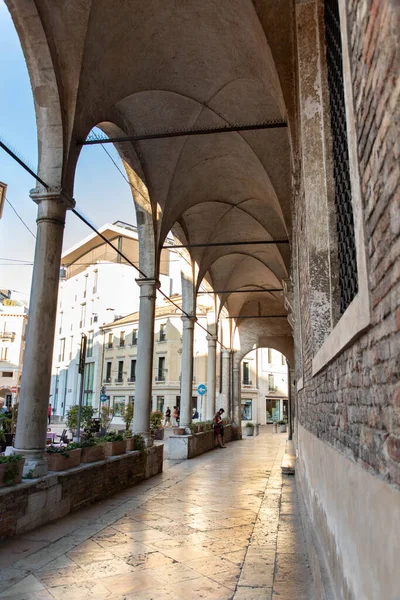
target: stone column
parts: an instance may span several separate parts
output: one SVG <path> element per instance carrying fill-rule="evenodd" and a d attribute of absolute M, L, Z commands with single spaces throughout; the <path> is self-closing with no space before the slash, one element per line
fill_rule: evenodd
<path fill-rule="evenodd" d="M 206 414 L 206 420 L 212 420 L 216 411 L 215 400 L 216 402 L 216 350 L 217 336 L 211 335 L 207 335 L 208 347 L 207 377 L 207 391 Z"/>
<path fill-rule="evenodd" d="M 193 377 L 193 354 L 194 332 L 194 325 L 196 321 L 196 318 L 192 316 L 182 316 L 181 318 L 183 322 L 183 335 L 181 365 L 181 392 L 180 415 L 180 427 L 188 427 L 192 420 L 192 399 Z"/>
<path fill-rule="evenodd" d="M 240 429 L 241 425 L 241 393 L 240 370 L 240 364 L 233 364 L 233 385 L 232 404 L 233 422 L 237 424 Z"/>
<path fill-rule="evenodd" d="M 152 446 L 152 441 L 150 431 L 150 415 L 152 407 L 153 360 L 154 338 L 154 323 L 155 313 L 156 291 L 161 286 L 157 280 L 144 278 L 135 280 L 140 288 L 139 319 L 139 325 L 137 349 L 137 356 L 134 415 L 133 426 L 133 433 L 142 435 L 145 439 L 147 446 Z"/>
<path fill-rule="evenodd" d="M 230 412 L 230 404 L 229 400 L 230 390 L 230 359 L 231 351 L 223 349 L 222 352 L 222 401 L 221 408 L 224 408 L 226 417 L 229 418 Z"/>
<path fill-rule="evenodd" d="M 38 204 L 37 233 L 27 329 L 27 337 L 22 377 L 17 427 L 14 445 L 15 451 L 22 454 L 26 457 L 24 473 L 30 472 L 35 478 L 47 474 L 47 463 L 45 455 L 47 424 L 47 410 L 49 398 L 59 282 L 61 254 L 66 211 L 75 205 L 74 201 L 58 188 L 50 188 L 46 191 L 35 189 L 31 191 L 31 198 Z"/>

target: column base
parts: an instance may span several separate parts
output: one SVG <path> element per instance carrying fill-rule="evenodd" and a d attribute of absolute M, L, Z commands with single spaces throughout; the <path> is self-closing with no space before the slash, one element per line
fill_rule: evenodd
<path fill-rule="evenodd" d="M 132 433 L 135 435 L 141 435 L 144 439 L 146 448 L 147 447 L 148 448 L 153 446 L 154 445 L 154 441 L 152 437 L 150 432 L 143 432 L 133 431 Z"/>
<path fill-rule="evenodd" d="M 48 468 L 47 461 L 44 450 L 38 449 L 29 450 L 27 449 L 19 449 L 14 447 L 14 453 L 22 454 L 25 458 L 25 462 L 23 472 L 23 476 L 29 475 L 31 479 L 32 478 L 37 478 L 45 476 L 48 472 Z"/>

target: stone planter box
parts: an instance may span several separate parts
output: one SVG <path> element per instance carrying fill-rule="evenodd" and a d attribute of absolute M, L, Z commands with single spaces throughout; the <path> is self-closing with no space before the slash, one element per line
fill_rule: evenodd
<path fill-rule="evenodd" d="M 24 458 L 17 462 L 7 463 L 0 464 L 0 487 L 8 486 L 10 485 L 14 485 L 21 482 L 23 469 L 25 461 L 25 458 Z M 13 481 L 9 483 L 4 483 L 4 477 L 7 476 L 7 472 L 9 473 L 11 468 L 13 474 L 15 468 L 16 473 L 13 477 Z"/>
<path fill-rule="evenodd" d="M 254 436 L 254 427 L 245 427 L 246 436 L 248 437 L 250 436 Z"/>
<path fill-rule="evenodd" d="M 39 479 L 25 479 L 16 485 L 0 488 L 0 547 L 3 540 L 28 531 L 61 518 L 68 514 L 91 504 L 99 502 L 150 477 L 162 472 L 163 462 L 163 444 L 148 448 L 143 452 L 133 452 L 111 457 L 106 460 L 93 463 L 81 464 L 76 468 L 59 472 L 53 472 Z M 68 597 L 68 593 L 62 597 Z"/>
<path fill-rule="evenodd" d="M 200 433 L 188 435 L 170 436 L 168 442 L 168 459 L 173 460 L 180 460 L 189 459 L 202 454 L 208 451 L 215 449 L 216 445 L 216 437 L 213 430 L 209 430 Z M 224 426 L 224 442 L 227 443 L 234 440 L 240 439 L 240 434 L 238 428 L 229 424 Z"/>
<path fill-rule="evenodd" d="M 284 425 L 280 425 L 279 427 L 280 433 L 285 433 L 287 431 L 287 427 L 286 424 Z"/>
<path fill-rule="evenodd" d="M 48 471 L 61 471 L 79 466 L 81 457 L 81 449 L 80 448 L 68 451 L 69 457 L 56 453 L 47 453 Z"/>
<path fill-rule="evenodd" d="M 123 441 L 106 442 L 104 445 L 105 451 L 105 457 L 120 455 L 125 453 L 126 451 L 126 440 L 121 440 Z"/>
<path fill-rule="evenodd" d="M 134 445 L 135 440 L 132 438 L 126 438 L 125 443 L 126 441 L 126 451 L 131 451 L 135 450 Z"/>
<path fill-rule="evenodd" d="M 81 457 L 81 463 L 89 463 L 99 461 L 104 459 L 104 444 L 99 444 L 92 447 L 82 448 Z"/>
<path fill-rule="evenodd" d="M 186 433 L 186 432 L 185 428 L 176 427 L 173 429 L 174 435 L 185 435 Z"/>

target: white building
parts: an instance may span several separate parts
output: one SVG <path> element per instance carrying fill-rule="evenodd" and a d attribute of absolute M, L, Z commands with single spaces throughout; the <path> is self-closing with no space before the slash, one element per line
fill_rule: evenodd
<path fill-rule="evenodd" d="M 28 317 L 28 309 L 24 303 L 14 298 L 9 290 L 1 290 L 0 297 L 0 405 L 5 404 L 10 407 L 18 396 L 21 378 L 23 359 L 25 347 L 25 340 Z"/>
<path fill-rule="evenodd" d="M 242 382 L 241 395 L 242 421 L 247 420 L 264 424 L 281 420 L 288 419 L 288 370 L 285 357 L 279 352 L 270 348 L 260 348 L 247 353 L 242 362 Z"/>
<path fill-rule="evenodd" d="M 64 416 L 69 407 L 78 402 L 80 390 L 80 379 L 78 368 L 81 339 L 82 333 L 87 335 L 87 348 L 83 403 L 98 406 L 101 387 L 103 356 L 105 348 L 103 331 L 100 326 L 139 309 L 139 288 L 136 283 L 137 271 L 95 234 L 91 234 L 62 255 L 62 263 L 52 371 L 51 400 L 54 415 Z M 105 225 L 98 230 L 134 263 L 138 265 L 139 257 L 138 238 L 136 228 L 121 222 Z M 161 257 L 161 289 L 167 294 L 180 293 L 180 272 L 176 262 L 170 263 L 170 251 L 163 251 Z M 174 279 L 169 275 L 174 272 Z"/>

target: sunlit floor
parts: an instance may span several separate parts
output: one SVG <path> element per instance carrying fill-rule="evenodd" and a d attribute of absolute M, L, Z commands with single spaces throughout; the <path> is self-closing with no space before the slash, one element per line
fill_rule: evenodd
<path fill-rule="evenodd" d="M 312 581 L 305 550 L 305 545 L 293 477 L 281 475 L 280 466 L 285 447 L 286 434 L 272 434 L 271 429 L 264 426 L 259 437 L 245 439 L 191 460 L 169 466 L 166 460 L 164 473 L 92 507 L 82 510 L 63 519 L 7 542 L 0 543 L 0 597 L 12 600 L 93 599 L 176 600 L 180 599 L 245 600 L 311 600 Z"/>

